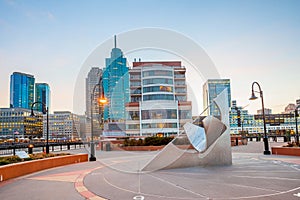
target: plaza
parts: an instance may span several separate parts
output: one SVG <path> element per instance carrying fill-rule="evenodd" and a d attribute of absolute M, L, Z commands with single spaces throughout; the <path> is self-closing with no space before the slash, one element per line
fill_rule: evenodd
<path fill-rule="evenodd" d="M 143 152 L 111 151 L 107 152 L 99 151 L 96 152 L 97 161 L 75 164 L 51 169 L 39 172 L 0 183 L 0 189 L 1 199 L 77 199 L 154 199 L 244 199 L 300 199 L 300 162 L 299 157 L 294 156 L 263 155 L 263 142 L 249 142 L 248 145 L 232 147 L 233 159 L 233 163 L 231 166 L 209 167 L 211 166 L 164 170 L 149 172 L 142 172 L 140 169 L 158 152 Z M 87 153 L 88 149 L 82 149 L 80 150 L 73 150 L 72 153 Z M 280 146 L 282 143 L 271 142 L 270 146 Z"/>

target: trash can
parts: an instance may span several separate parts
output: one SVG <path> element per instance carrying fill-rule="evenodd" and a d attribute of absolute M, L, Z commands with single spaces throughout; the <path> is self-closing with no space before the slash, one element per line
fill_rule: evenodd
<path fill-rule="evenodd" d="M 111 151 L 111 144 L 110 143 L 106 143 L 106 151 Z"/>

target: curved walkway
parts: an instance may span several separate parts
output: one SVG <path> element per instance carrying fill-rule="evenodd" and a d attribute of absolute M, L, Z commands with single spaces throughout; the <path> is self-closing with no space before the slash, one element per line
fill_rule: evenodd
<path fill-rule="evenodd" d="M 97 162 L 92 162 L 82 163 L 55 168 L 36 173 L 8 181 L 0 183 L 0 195 L 1 199 L 11 200 L 26 199 L 42 199 L 46 200 L 55 199 L 68 199 L 72 200 L 93 199 L 133 199 L 137 200 L 142 199 L 171 199 L 191 200 L 194 199 L 279 199 L 291 199 L 300 200 L 300 157 L 280 156 L 273 155 L 265 156 L 260 153 L 250 153 L 252 148 L 254 152 L 258 149 L 262 149 L 262 143 L 258 142 L 250 142 L 248 146 L 233 147 L 233 165 L 221 167 L 199 167 L 156 171 L 148 173 L 144 173 L 139 170 L 156 152 L 97 152 Z"/>

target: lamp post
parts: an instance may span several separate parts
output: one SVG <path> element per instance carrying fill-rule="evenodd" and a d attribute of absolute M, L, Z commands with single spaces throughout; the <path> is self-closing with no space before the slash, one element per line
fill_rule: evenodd
<path fill-rule="evenodd" d="M 296 132 L 296 136 L 295 140 L 297 144 L 299 144 L 299 140 L 298 127 L 297 119 L 298 117 L 298 110 L 300 106 L 300 105 L 298 105 L 295 110 L 295 113 L 294 117 L 295 115 L 295 120 Z"/>
<path fill-rule="evenodd" d="M 47 128 L 46 133 L 46 154 L 49 154 L 49 110 L 47 106 L 43 102 L 37 101 L 38 102 L 34 102 L 31 106 L 31 116 L 35 116 L 33 110 L 34 105 L 39 103 L 43 105 L 44 109 L 43 107 L 43 114 L 47 113 L 46 114 L 46 121 L 47 119 L 46 125 L 47 123 L 46 130 Z"/>
<path fill-rule="evenodd" d="M 99 92 L 100 96 L 98 99 L 99 106 L 104 105 L 107 103 L 107 99 L 104 96 L 104 92 L 102 82 L 102 77 L 100 77 L 99 83 L 95 85 L 91 94 L 90 115 L 91 113 L 91 138 L 90 147 L 91 145 L 90 156 L 89 161 L 96 161 L 95 152 L 94 136 L 93 131 L 94 133 L 93 122 L 93 106 L 94 94 L 97 87 L 101 88 Z"/>
<path fill-rule="evenodd" d="M 263 140 L 264 142 L 264 146 L 265 150 L 264 151 L 264 155 L 270 155 L 271 153 L 269 149 L 268 137 L 266 131 L 265 114 L 264 102 L 263 97 L 263 93 L 260 86 L 258 82 L 253 82 L 252 85 L 252 93 L 250 98 L 248 99 L 250 100 L 254 100 L 258 98 L 259 97 L 256 97 L 254 92 L 257 92 L 255 91 L 254 90 L 254 85 L 256 84 L 258 86 L 260 95 L 262 103 L 263 122 L 264 128 L 264 136 Z"/>

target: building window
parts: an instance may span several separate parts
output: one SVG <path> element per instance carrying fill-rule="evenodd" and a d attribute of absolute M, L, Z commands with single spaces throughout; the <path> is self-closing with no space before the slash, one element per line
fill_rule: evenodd
<path fill-rule="evenodd" d="M 163 92 L 161 91 L 166 92 L 173 92 L 173 87 L 169 86 L 152 86 L 150 87 L 144 87 L 143 89 L 143 93 L 152 92 Z"/>
<path fill-rule="evenodd" d="M 163 78 L 154 78 L 150 79 L 144 79 L 143 81 L 143 85 L 158 84 L 173 84 L 173 79 Z"/>
<path fill-rule="evenodd" d="M 156 100 L 174 100 L 174 95 L 172 94 L 155 94 L 151 95 L 144 95 L 143 97 L 143 101 Z"/>
<path fill-rule="evenodd" d="M 139 111 L 130 111 L 126 112 L 126 119 L 129 120 L 139 120 Z"/>
<path fill-rule="evenodd" d="M 143 71 L 143 77 L 154 76 L 173 76 L 173 72 L 172 71 L 162 70 L 154 70 L 150 71 Z"/>
<path fill-rule="evenodd" d="M 175 109 L 157 109 L 155 110 L 142 110 L 142 120 L 153 119 L 177 119 L 177 110 Z"/>
<path fill-rule="evenodd" d="M 146 124 L 142 124 L 142 128 L 144 129 L 155 128 L 177 128 L 177 123 L 144 123 Z"/>
<path fill-rule="evenodd" d="M 191 119 L 191 111 L 189 110 L 179 110 L 179 118 L 182 119 Z"/>

